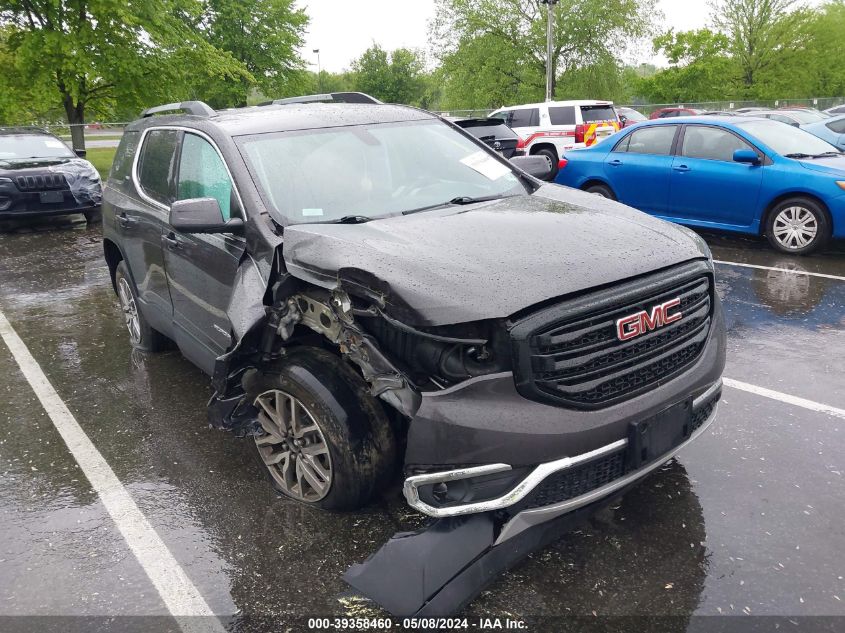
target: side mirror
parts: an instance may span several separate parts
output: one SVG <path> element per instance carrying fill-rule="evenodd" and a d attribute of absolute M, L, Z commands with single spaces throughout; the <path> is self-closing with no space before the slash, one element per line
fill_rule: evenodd
<path fill-rule="evenodd" d="M 176 201 L 171 205 L 169 216 L 169 224 L 176 231 L 189 234 L 194 233 L 226 233 L 241 234 L 244 225 L 243 220 L 239 218 L 224 219 L 218 201 L 213 198 L 196 198 Z"/>
<path fill-rule="evenodd" d="M 86 158 L 87 154 L 87 150 L 83 149 L 74 149 L 74 152 L 78 158 Z"/>
<path fill-rule="evenodd" d="M 533 156 L 515 156 L 509 160 L 516 166 L 532 176 L 541 180 L 546 180 L 551 174 L 553 170 L 547 158 L 535 155 Z"/>
<path fill-rule="evenodd" d="M 739 149 L 734 152 L 733 157 L 734 162 L 743 163 L 754 165 L 760 165 L 760 159 L 757 153 L 749 149 Z"/>

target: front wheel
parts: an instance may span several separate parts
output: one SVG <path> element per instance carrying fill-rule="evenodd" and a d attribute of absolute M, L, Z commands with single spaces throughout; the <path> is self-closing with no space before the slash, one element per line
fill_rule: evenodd
<path fill-rule="evenodd" d="M 825 212 L 817 202 L 811 199 L 798 197 L 786 200 L 777 205 L 769 215 L 766 230 L 766 235 L 771 245 L 776 249 L 785 253 L 804 255 L 809 254 L 821 248 L 828 240 L 832 232 Z"/>
<path fill-rule="evenodd" d="M 393 473 L 396 460 L 396 444 L 392 428 L 379 402 L 369 394 L 365 381 L 340 358 L 321 349 L 304 347 L 291 350 L 278 364 L 256 371 L 245 379 L 244 384 L 248 400 L 257 408 L 260 431 L 255 440 L 259 456 L 276 491 L 289 498 L 327 510 L 354 510 L 363 506 L 386 484 Z"/>

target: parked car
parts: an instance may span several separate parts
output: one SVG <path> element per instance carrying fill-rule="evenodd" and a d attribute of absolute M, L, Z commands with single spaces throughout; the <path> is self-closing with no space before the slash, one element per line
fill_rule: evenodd
<path fill-rule="evenodd" d="M 840 150 L 845 151 L 845 114 L 841 114 L 821 121 L 800 126 L 802 129 L 822 139 L 835 146 Z"/>
<path fill-rule="evenodd" d="M 487 145 L 507 158 L 524 155 L 524 149 L 516 149 L 520 143 L 520 137 L 500 119 L 490 118 L 449 118 L 452 122 L 483 142 Z"/>
<path fill-rule="evenodd" d="M 806 110 L 770 110 L 768 111 L 756 112 L 748 116 L 760 117 L 788 124 L 794 127 L 799 127 L 802 125 L 824 120 L 824 117 L 821 117 L 814 113 Z"/>
<path fill-rule="evenodd" d="M 774 248 L 787 253 L 806 254 L 819 249 L 832 237 L 845 237 L 845 156 L 832 145 L 804 131 L 773 121 L 757 118 L 717 118 L 692 117 L 668 121 L 654 121 L 631 128 L 606 145 L 568 153 L 568 164 L 558 175 L 557 182 L 619 201 L 665 219 L 696 227 L 765 235 Z"/>
<path fill-rule="evenodd" d="M 733 112 L 737 114 L 750 114 L 756 112 L 761 112 L 770 110 L 770 108 L 756 106 L 748 106 L 750 107 L 745 107 L 734 110 Z"/>
<path fill-rule="evenodd" d="M 8 128 L 0 128 L 0 221 L 45 216 L 84 214 L 88 222 L 99 222 L 102 194 L 101 183 L 98 173 L 91 163 L 79 157 L 54 135 L 37 128 Z"/>
<path fill-rule="evenodd" d="M 109 178 L 104 201 L 103 252 L 133 347 L 158 351 L 170 338 L 190 361 L 211 376 L 210 424 L 253 439 L 275 490 L 289 498 L 325 509 L 356 509 L 367 503 L 404 463 L 404 496 L 412 508 L 437 520 L 425 531 L 392 539 L 367 561 L 347 572 L 346 581 L 396 614 L 447 613 L 467 601 L 491 576 L 557 536 L 563 527 L 621 493 L 701 434 L 714 419 L 725 359 L 725 327 L 708 246 L 693 233 L 613 202 L 538 181 L 517 166 L 546 165 L 535 157 L 506 158 L 433 114 L 400 105 L 325 103 L 274 105 L 217 112 L 200 101 L 154 107 L 125 129 Z"/>
<path fill-rule="evenodd" d="M 732 111 L 704 111 L 706 112 L 701 112 L 699 116 L 717 116 L 724 117 L 739 116 L 738 114 Z"/>
<path fill-rule="evenodd" d="M 618 115 L 621 124 L 621 128 L 628 127 L 636 123 L 648 120 L 647 117 L 635 109 L 626 107 L 616 107 L 616 111 Z"/>
<path fill-rule="evenodd" d="M 825 113 L 832 116 L 834 115 L 845 114 L 845 104 L 837 106 L 824 110 Z"/>
<path fill-rule="evenodd" d="M 677 107 L 667 107 L 656 110 L 650 114 L 649 119 L 654 119 L 671 118 L 685 116 L 690 116 L 703 114 L 705 111 L 700 109 Z"/>
<path fill-rule="evenodd" d="M 519 148 L 524 150 L 526 154 L 543 156 L 548 161 L 552 180 L 556 174 L 560 161 L 566 151 L 581 147 L 588 147 L 606 138 L 619 130 L 621 123 L 611 101 L 558 101 L 507 107 L 497 110 L 490 114 L 490 118 L 501 119 L 520 136 L 523 142 Z"/>
<path fill-rule="evenodd" d="M 810 113 L 814 115 L 819 119 L 829 118 L 827 117 L 831 116 L 825 112 L 821 111 L 816 108 L 807 106 L 783 106 L 779 108 L 779 110 L 796 111 Z"/>

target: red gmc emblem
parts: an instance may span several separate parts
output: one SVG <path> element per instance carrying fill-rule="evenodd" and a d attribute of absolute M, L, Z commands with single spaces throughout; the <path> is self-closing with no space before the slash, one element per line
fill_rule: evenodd
<path fill-rule="evenodd" d="M 670 314 L 670 310 L 679 306 L 681 302 L 679 297 L 652 307 L 650 313 L 644 310 L 634 314 L 616 320 L 617 336 L 620 341 L 626 341 L 682 319 L 682 312 L 677 312 Z"/>

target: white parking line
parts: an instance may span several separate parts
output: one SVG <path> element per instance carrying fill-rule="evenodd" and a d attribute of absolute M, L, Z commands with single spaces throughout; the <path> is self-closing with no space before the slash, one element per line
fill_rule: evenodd
<path fill-rule="evenodd" d="M 827 414 L 838 418 L 845 419 L 845 409 L 842 409 L 795 396 L 772 390 L 747 383 L 728 378 L 723 378 L 723 384 L 729 387 L 737 389 L 806 409 Z"/>
<path fill-rule="evenodd" d="M 755 269 L 767 270 L 793 274 L 811 276 L 842 281 L 845 281 L 845 276 L 841 276 L 826 274 L 794 269 L 790 269 L 751 264 L 718 260 L 714 260 L 715 264 L 750 268 Z"/>
<path fill-rule="evenodd" d="M 135 556 L 157 590 L 167 608 L 185 633 L 222 633 L 226 630 L 214 616 L 213 612 L 129 494 L 106 461 L 85 433 L 50 383 L 40 367 L 2 312 L 0 312 L 0 335 L 48 415 Z"/>

